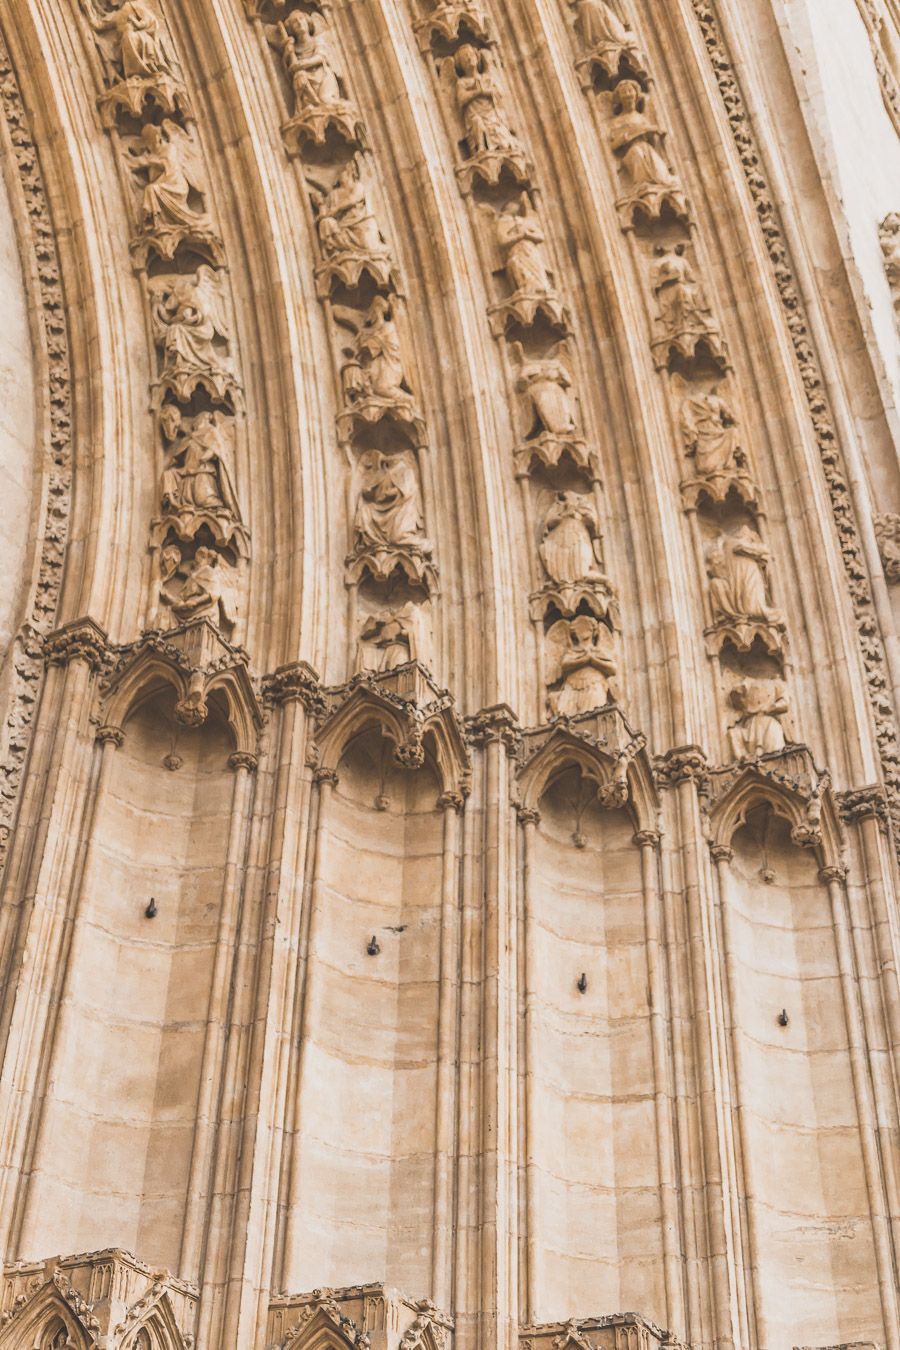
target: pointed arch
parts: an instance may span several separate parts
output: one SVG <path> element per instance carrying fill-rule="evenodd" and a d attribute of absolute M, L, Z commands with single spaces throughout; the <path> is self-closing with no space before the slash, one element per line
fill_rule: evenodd
<path fill-rule="evenodd" d="M 828 774 L 810 776 L 810 786 L 808 790 L 786 774 L 773 775 L 761 761 L 743 766 L 731 780 L 724 792 L 709 809 L 710 843 L 713 847 L 730 847 L 735 833 L 745 824 L 751 811 L 760 804 L 769 804 L 776 814 L 788 822 L 795 846 L 816 849 L 821 867 L 839 866 L 841 850 L 841 829 Z"/>
<path fill-rule="evenodd" d="M 631 735 L 623 736 L 618 747 L 612 737 L 602 750 L 595 737 L 588 737 L 567 726 L 557 726 L 525 761 L 518 774 L 520 803 L 524 810 L 536 810 L 547 787 L 567 768 L 574 766 L 597 784 L 598 796 L 602 803 L 610 807 L 627 807 L 637 830 L 656 829 L 659 806 L 651 769 L 644 750 L 644 737 Z"/>
<path fill-rule="evenodd" d="M 370 728 L 377 727 L 394 746 L 395 760 L 404 767 L 416 769 L 431 757 L 444 793 L 463 797 L 468 794 L 471 778 L 471 765 L 461 727 L 448 694 L 424 706 L 381 689 L 376 682 L 363 680 L 353 685 L 320 726 L 316 739 L 320 766 L 323 770 L 336 772 L 342 755 L 351 741 Z"/>
<path fill-rule="evenodd" d="M 167 1290 L 162 1290 L 148 1308 L 146 1299 L 140 1302 L 140 1320 L 128 1329 L 121 1343 L 122 1350 L 186 1350 L 190 1343 L 186 1340 L 177 1323 L 171 1301 Z"/>
<path fill-rule="evenodd" d="M 209 698 L 217 693 L 221 693 L 226 718 L 237 752 L 255 756 L 262 715 L 244 660 L 226 649 L 216 634 L 216 645 L 223 647 L 223 651 L 187 649 L 175 642 L 150 635 L 128 652 L 109 680 L 103 702 L 102 719 L 107 726 L 123 727 L 131 713 L 153 694 L 167 685 L 174 691 L 176 718 L 185 725 L 202 725 L 208 715 Z"/>
<path fill-rule="evenodd" d="M 16 1310 L 0 1332 L 0 1350 L 89 1350 L 94 1343 L 94 1338 L 77 1309 L 80 1301 L 76 1296 L 70 1304 L 56 1281 L 48 1280 Z M 65 1336 L 58 1347 L 55 1343 L 64 1332 Z"/>
<path fill-rule="evenodd" d="M 341 1315 L 338 1309 L 322 1305 L 312 1308 L 308 1305 L 301 1311 L 300 1319 L 288 1333 L 282 1345 L 282 1350 L 357 1350 L 359 1334 L 355 1324 L 349 1319 Z"/>

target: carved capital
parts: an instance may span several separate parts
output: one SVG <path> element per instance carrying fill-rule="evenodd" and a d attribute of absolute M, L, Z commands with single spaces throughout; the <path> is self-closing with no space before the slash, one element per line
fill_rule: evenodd
<path fill-rule="evenodd" d="M 229 757 L 228 761 L 229 767 L 235 770 L 243 769 L 249 772 L 255 772 L 258 767 L 258 758 L 256 755 L 242 751 L 235 751 Z"/>
<path fill-rule="evenodd" d="M 521 744 L 522 731 L 515 713 L 505 704 L 498 704 L 483 710 L 465 719 L 466 737 L 472 745 L 481 747 L 491 743 L 499 742 L 503 744 L 510 756 L 517 755 Z"/>
<path fill-rule="evenodd" d="M 721 862 L 730 863 L 734 856 L 734 851 L 731 845 L 713 843 L 710 846 L 710 853 L 713 860 L 717 864 Z"/>
<path fill-rule="evenodd" d="M 540 824 L 541 814 L 539 810 L 535 808 L 528 808 L 521 805 L 517 805 L 516 809 L 518 821 L 524 826 Z"/>
<path fill-rule="evenodd" d="M 91 619 L 85 617 L 66 624 L 48 635 L 44 640 L 44 656 L 47 666 L 63 666 L 77 660 L 83 661 L 97 674 L 107 668 L 112 658 L 112 653 L 106 633 Z"/>
<path fill-rule="evenodd" d="M 841 864 L 822 868 L 819 874 L 821 881 L 826 884 L 836 883 L 843 884 L 846 882 L 849 872 L 846 865 Z"/>
<path fill-rule="evenodd" d="M 851 789 L 835 794 L 841 820 L 853 825 L 867 818 L 875 818 L 882 826 L 886 826 L 888 819 L 888 806 L 885 791 L 881 784 L 873 784 L 857 789 Z"/>
<path fill-rule="evenodd" d="M 121 747 L 124 741 L 125 737 L 122 727 L 106 724 L 98 728 L 95 734 L 95 740 L 101 744 L 111 743 L 117 748 Z"/>
<path fill-rule="evenodd" d="M 458 813 L 462 811 L 464 805 L 465 799 L 464 795 L 460 792 L 450 791 L 445 791 L 437 798 L 437 804 L 441 809 L 452 810 Z"/>
<path fill-rule="evenodd" d="M 640 849 L 649 848 L 655 850 L 659 849 L 661 842 L 662 835 L 660 830 L 645 829 L 636 831 L 633 837 L 633 841 Z"/>
<path fill-rule="evenodd" d="M 313 668 L 304 661 L 281 665 L 273 672 L 262 679 L 262 695 L 264 702 L 272 706 L 278 706 L 284 703 L 295 700 L 301 701 L 310 714 L 318 714 L 325 708 L 319 677 Z"/>
<path fill-rule="evenodd" d="M 707 770 L 707 757 L 702 748 L 696 745 L 688 745 L 674 748 L 657 758 L 654 765 L 657 782 L 660 787 L 674 787 L 685 781 L 696 781 L 703 778 Z"/>
<path fill-rule="evenodd" d="M 329 785 L 333 786 L 337 784 L 340 779 L 336 770 L 324 767 L 315 768 L 313 775 L 314 782 L 320 785 Z"/>

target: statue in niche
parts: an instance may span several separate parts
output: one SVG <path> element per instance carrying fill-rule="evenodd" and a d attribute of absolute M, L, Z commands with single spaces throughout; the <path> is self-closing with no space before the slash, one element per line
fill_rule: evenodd
<path fill-rule="evenodd" d="M 499 336 L 510 317 L 526 327 L 533 324 L 537 311 L 542 310 L 552 325 L 567 329 L 567 315 L 556 291 L 553 275 L 547 259 L 545 237 L 539 220 L 525 192 L 518 199 L 506 204 L 499 214 L 492 213 L 496 237 L 504 268 L 513 292 L 508 301 L 492 308 L 491 314 L 499 316 L 499 324 L 495 324 L 495 335 Z"/>
<path fill-rule="evenodd" d="M 367 569 L 377 580 L 387 580 L 399 565 L 412 584 L 427 584 L 432 544 L 425 536 L 418 478 L 411 456 L 405 453 L 390 455 L 377 450 L 368 450 L 360 457 L 356 472 L 358 494 L 353 527 L 354 551 L 348 560 L 354 581 Z"/>
<path fill-rule="evenodd" d="M 548 576 L 555 582 L 564 586 L 588 580 L 606 580 L 602 569 L 601 536 L 595 511 L 590 499 L 579 493 L 569 490 L 557 492 L 546 516 L 540 547 L 540 556 Z"/>
<path fill-rule="evenodd" d="M 416 471 L 409 455 L 390 455 L 371 449 L 361 456 L 358 467 L 358 494 L 354 525 L 356 548 L 411 548 L 430 553 L 431 543 L 423 535 L 424 522 L 421 510 L 419 488 Z"/>
<path fill-rule="evenodd" d="M 735 487 L 744 499 L 753 502 L 756 494 L 748 470 L 747 457 L 741 445 L 735 414 L 729 405 L 714 388 L 710 393 L 689 394 L 683 398 L 680 410 L 680 427 L 686 455 L 693 461 L 693 478 L 682 487 L 691 489 L 694 502 L 699 488 L 705 488 L 714 501 L 723 501 L 731 487 Z M 677 377 L 676 389 L 685 389 L 686 385 Z"/>
<path fill-rule="evenodd" d="M 214 549 L 204 546 L 198 547 L 193 558 L 186 561 L 177 545 L 168 545 L 161 552 L 161 601 L 169 607 L 174 627 L 204 617 L 218 627 L 224 625 L 233 626 L 237 617 L 236 594 L 236 579 L 230 566 Z"/>
<path fill-rule="evenodd" d="M 542 562 L 550 583 L 531 597 L 533 618 L 542 619 L 551 603 L 564 617 L 574 617 L 588 608 L 595 618 L 604 620 L 615 629 L 618 623 L 618 601 L 602 567 L 602 540 L 595 510 L 590 498 L 579 492 L 563 490 L 556 493 L 546 515 L 539 549 Z"/>
<path fill-rule="evenodd" d="M 328 47 L 326 26 L 320 16 L 296 10 L 268 31 L 269 41 L 278 48 L 293 92 L 294 105 L 292 117 L 283 130 L 289 149 L 296 149 L 297 133 L 302 133 L 318 144 L 323 144 L 330 124 L 350 144 L 359 144 L 361 140 L 361 121 L 352 103 L 345 98 Z"/>
<path fill-rule="evenodd" d="M 533 455 L 537 455 L 548 467 L 557 464 L 562 454 L 568 452 L 577 465 L 593 477 L 597 476 L 595 461 L 577 431 L 577 414 L 571 391 L 572 379 L 564 363 L 555 356 L 532 360 L 526 359 L 521 343 L 511 343 L 510 348 L 519 365 L 516 389 L 527 398 L 531 424 L 524 443 L 515 453 L 520 472 L 527 472 Z"/>
<path fill-rule="evenodd" d="M 607 625 L 593 616 L 578 614 L 573 618 L 556 620 L 547 633 L 548 642 L 555 651 L 558 673 L 548 692 L 548 706 L 552 716 L 575 716 L 603 707 L 616 696 L 614 683 L 617 671 L 614 634 Z"/>
<path fill-rule="evenodd" d="M 367 618 L 360 633 L 358 657 L 358 670 L 381 673 L 393 670 L 414 660 L 429 668 L 431 648 L 429 608 L 409 602 L 382 615 L 374 615 Z"/>
<path fill-rule="evenodd" d="M 215 402 L 237 402 L 238 386 L 227 355 L 216 344 L 216 339 L 225 344 L 230 336 L 218 274 L 205 264 L 193 274 L 167 276 L 151 279 L 151 314 L 155 337 L 162 353 L 161 392 L 169 391 L 180 404 L 189 402 L 195 390 L 202 386 Z"/>
<path fill-rule="evenodd" d="M 779 753 L 785 749 L 786 739 L 781 719 L 788 713 L 788 706 L 784 682 L 776 679 L 757 679 L 747 678 L 729 690 L 729 702 L 740 715 L 729 731 L 729 741 L 732 754 L 737 760 L 750 759 L 766 754 Z"/>
<path fill-rule="evenodd" d="M 502 109 L 502 95 L 494 73 L 496 60 L 489 48 L 479 48 L 465 44 L 443 63 L 442 70 L 453 74 L 456 82 L 455 99 L 464 129 L 466 150 L 473 163 L 464 170 L 461 181 L 468 187 L 475 172 L 491 184 L 496 184 L 505 165 L 519 182 L 527 180 L 527 163 L 521 143 L 506 122 Z"/>
<path fill-rule="evenodd" d="M 740 650 L 748 650 L 755 636 L 761 637 L 770 650 L 776 653 L 780 651 L 784 622 L 781 613 L 770 604 L 768 573 L 769 554 L 758 534 L 747 526 L 743 526 L 733 534 L 721 534 L 707 547 L 706 562 L 714 626 L 721 630 L 722 637 L 729 636 Z"/>
<path fill-rule="evenodd" d="M 219 412 L 202 411 L 191 419 L 185 419 L 176 405 L 166 404 L 161 411 L 160 418 L 165 438 L 172 443 L 167 453 L 161 481 L 162 518 L 159 525 L 164 533 L 173 528 L 180 539 L 192 539 L 202 526 L 206 526 L 220 546 L 234 544 L 240 554 L 246 556 L 249 550 L 247 532 L 243 524 L 237 498 L 232 452 L 224 416 Z"/>
<path fill-rule="evenodd" d="M 625 25 L 605 0 L 570 0 L 574 10 L 576 30 L 582 43 L 589 53 L 589 60 L 598 63 L 609 79 L 614 79 L 619 72 L 623 59 L 636 75 L 646 76 L 646 61 L 639 47 L 634 32 Z"/>
<path fill-rule="evenodd" d="M 368 271 L 378 287 L 392 284 L 392 265 L 388 247 L 368 203 L 359 160 L 355 155 L 340 172 L 331 188 L 326 191 L 313 184 L 313 202 L 317 217 L 317 227 L 325 266 L 318 270 L 321 294 L 328 294 L 332 279 L 337 278 L 350 288 L 357 285 L 364 270 Z"/>
<path fill-rule="evenodd" d="M 187 244 L 207 255 L 214 264 L 221 265 L 223 260 L 222 245 L 205 210 L 205 186 L 203 168 L 191 135 L 171 119 L 165 119 L 160 126 L 150 123 L 142 127 L 139 146 L 129 148 L 133 169 L 144 177 L 140 210 L 139 235 L 132 249 L 138 265 L 145 267 L 150 250 L 166 261 L 172 261 L 180 244 Z"/>
<path fill-rule="evenodd" d="M 394 317 L 392 303 L 383 296 L 376 296 L 361 323 L 357 312 L 335 306 L 335 317 L 354 331 L 353 345 L 345 350 L 347 358 L 341 372 L 345 400 L 351 416 L 373 424 L 386 416 L 408 426 L 418 439 L 424 430 L 414 408 L 411 389 L 405 373 L 400 337 Z M 349 438 L 346 424 L 341 429 L 345 439 Z"/>
<path fill-rule="evenodd" d="M 107 121 L 111 123 L 116 107 L 122 107 L 136 119 L 142 116 L 145 102 L 153 102 L 165 113 L 188 112 L 184 89 L 174 56 L 169 49 L 161 18 L 149 0 L 127 0 L 117 8 L 107 11 L 99 10 L 92 0 L 81 0 L 87 19 L 95 33 L 104 59 L 109 87 L 100 100 Z M 110 42 L 103 40 L 108 34 Z"/>
<path fill-rule="evenodd" d="M 652 344 L 659 369 L 668 366 L 672 348 L 687 360 L 695 358 L 700 343 L 705 343 L 713 360 L 723 368 L 727 368 L 727 358 L 719 330 L 713 322 L 685 251 L 684 243 L 672 247 L 659 245 L 654 250 L 657 260 L 652 269 L 651 284 L 658 303 L 658 324 L 661 334 Z"/>
<path fill-rule="evenodd" d="M 664 205 L 668 204 L 677 219 L 687 219 L 687 203 L 681 186 L 663 157 L 664 135 L 646 113 L 646 96 L 634 80 L 623 80 L 616 87 L 613 98 L 614 115 L 610 123 L 608 132 L 611 148 L 620 162 L 625 194 L 618 207 L 628 225 L 633 224 L 636 212 L 640 211 L 651 220 L 659 218 Z"/>

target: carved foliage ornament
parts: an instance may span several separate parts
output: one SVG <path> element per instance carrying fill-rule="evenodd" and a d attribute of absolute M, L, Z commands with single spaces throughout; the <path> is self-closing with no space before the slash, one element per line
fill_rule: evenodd
<path fill-rule="evenodd" d="M 24 763 L 27 755 L 43 666 L 42 638 L 51 631 L 56 619 L 71 501 L 71 378 L 68 337 L 56 242 L 39 159 L 9 56 L 0 32 L 0 104 L 6 122 L 12 150 L 11 158 L 27 208 L 21 213 L 29 229 L 28 242 L 34 254 L 33 274 L 37 282 L 35 320 L 43 330 L 42 346 L 46 354 L 48 442 L 43 452 L 46 491 L 42 517 L 37 522 L 37 579 L 22 626 L 13 639 L 11 651 L 11 679 L 7 717 L 0 736 L 0 868 L 4 864 Z"/>

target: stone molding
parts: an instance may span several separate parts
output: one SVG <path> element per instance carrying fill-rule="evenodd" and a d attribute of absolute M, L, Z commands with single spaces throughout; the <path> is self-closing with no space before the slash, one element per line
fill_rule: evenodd
<path fill-rule="evenodd" d="M 42 344 L 37 354 L 45 387 L 47 444 L 40 447 L 45 489 L 33 586 L 25 618 L 10 648 L 13 676 L 2 739 L 4 751 L 0 777 L 0 869 L 4 864 L 15 813 L 23 768 L 27 757 L 43 673 L 42 640 L 52 628 L 57 613 L 71 505 L 72 475 L 72 438 L 71 373 L 63 287 L 54 230 L 39 157 L 3 32 L 0 28 L 0 100 L 24 203 L 20 217 L 28 231 L 33 260 L 24 270 L 31 301 L 42 331 Z"/>
<path fill-rule="evenodd" d="M 885 652 L 878 626 L 871 586 L 834 418 L 780 214 L 765 174 L 765 164 L 730 53 L 724 40 L 714 0 L 690 0 L 726 113 L 770 261 L 810 414 L 830 500 L 855 619 L 890 810 L 895 825 L 900 824 L 900 742 L 895 713 L 885 690 L 890 687 Z"/>

